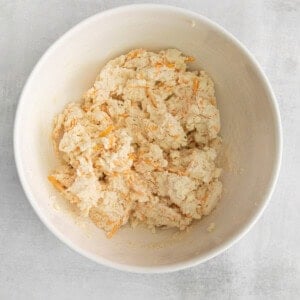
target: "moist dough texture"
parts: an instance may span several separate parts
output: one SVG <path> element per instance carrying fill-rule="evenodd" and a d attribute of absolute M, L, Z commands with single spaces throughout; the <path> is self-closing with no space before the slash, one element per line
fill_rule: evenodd
<path fill-rule="evenodd" d="M 60 115 L 56 115 L 52 137 L 54 148 L 61 160 L 61 165 L 48 176 L 49 180 L 61 193 L 65 199 L 77 206 L 81 213 L 90 218 L 94 224 L 105 231 L 109 238 L 122 226 L 129 222 L 133 226 L 142 223 L 153 229 L 157 227 L 176 227 L 183 231 L 193 220 L 209 214 L 215 206 L 221 195 L 222 185 L 219 179 L 222 170 L 216 166 L 217 155 L 222 142 L 218 135 L 220 128 L 219 112 L 217 108 L 213 80 L 203 71 L 187 71 L 187 63 L 192 62 L 195 58 L 186 56 L 176 49 L 168 49 L 156 53 L 140 49 L 135 49 L 108 62 L 97 77 L 93 87 L 89 89 L 79 103 L 69 103 Z"/>

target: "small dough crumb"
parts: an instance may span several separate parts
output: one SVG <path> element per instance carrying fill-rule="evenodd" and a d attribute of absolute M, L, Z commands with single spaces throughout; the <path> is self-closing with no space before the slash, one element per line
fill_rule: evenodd
<path fill-rule="evenodd" d="M 210 232 L 214 231 L 216 226 L 214 222 L 211 222 L 207 228 L 207 231 Z"/>
<path fill-rule="evenodd" d="M 80 102 L 68 104 L 61 114 L 56 116 L 52 133 L 53 146 L 62 164 L 47 177 L 56 189 L 85 216 L 91 219 L 94 224 L 105 231 L 108 237 L 112 237 L 123 225 L 129 223 L 134 227 L 139 224 L 144 224 L 154 231 L 159 227 L 176 227 L 181 230 L 187 229 L 193 220 L 209 214 L 215 207 L 222 193 L 221 170 L 217 164 L 217 157 L 221 144 L 219 111 L 217 107 L 213 81 L 205 71 L 189 71 L 186 64 L 196 60 L 175 49 L 163 50 L 157 53 L 140 49 L 135 49 L 108 62 L 97 77 L 95 83 L 83 96 Z M 214 223 L 210 224 L 208 231 L 214 230 Z"/>

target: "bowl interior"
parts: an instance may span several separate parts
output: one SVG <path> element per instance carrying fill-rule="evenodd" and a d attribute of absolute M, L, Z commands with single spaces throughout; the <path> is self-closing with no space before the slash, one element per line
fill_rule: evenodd
<path fill-rule="evenodd" d="M 16 122 L 15 141 L 16 160 L 23 185 L 29 199 L 43 221 L 63 240 L 80 252 L 100 262 L 133 270 L 141 268 L 168 268 L 184 266 L 207 258 L 226 246 L 244 231 L 254 219 L 265 204 L 267 196 L 273 183 L 279 151 L 278 138 L 278 122 L 272 98 L 261 73 L 253 62 L 241 47 L 220 29 L 206 20 L 194 14 L 171 8 L 148 5 L 122 8 L 106 12 L 91 18 L 75 28 L 56 43 L 45 55 L 33 72 L 23 93 L 20 103 Z M 54 115 L 61 111 L 66 103 L 80 99 L 81 95 L 91 86 L 97 74 L 108 60 L 127 51 L 140 47 L 153 50 L 173 47 L 195 57 L 196 61 L 192 64 L 192 68 L 206 70 L 214 79 L 222 126 L 221 132 L 224 142 L 224 153 L 222 158 L 224 191 L 221 201 L 212 215 L 194 223 L 189 232 L 179 233 L 172 230 L 158 231 L 156 235 L 143 228 L 134 229 L 124 228 L 113 239 L 107 240 L 103 232 L 90 223 L 74 217 L 63 208 L 63 202 L 47 180 L 48 173 L 57 163 L 51 145 L 50 134 Z M 212 221 L 216 226 L 214 231 L 209 233 L 206 229 Z"/>

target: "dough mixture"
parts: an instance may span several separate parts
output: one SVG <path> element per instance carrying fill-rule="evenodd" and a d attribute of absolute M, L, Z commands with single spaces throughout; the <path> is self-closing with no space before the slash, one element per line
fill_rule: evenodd
<path fill-rule="evenodd" d="M 216 166 L 217 154 L 222 142 L 218 135 L 220 128 L 220 120 L 215 98 L 213 80 L 203 71 L 187 71 L 187 64 L 195 59 L 184 55 L 176 49 L 164 50 L 156 53 L 140 49 L 135 49 L 108 62 L 97 77 L 93 87 L 88 90 L 80 102 L 68 104 L 62 113 L 56 116 L 52 137 L 55 150 L 61 159 L 61 166 L 52 172 L 48 178 L 55 188 L 61 192 L 63 197 L 78 207 L 81 213 L 90 218 L 94 224 L 105 231 L 108 237 L 112 237 L 120 227 L 129 222 L 133 226 L 141 223 L 153 229 L 157 227 L 176 227 L 183 231 L 195 219 L 199 219 L 212 211 L 221 195 L 222 185 L 219 179 L 222 170 Z"/>

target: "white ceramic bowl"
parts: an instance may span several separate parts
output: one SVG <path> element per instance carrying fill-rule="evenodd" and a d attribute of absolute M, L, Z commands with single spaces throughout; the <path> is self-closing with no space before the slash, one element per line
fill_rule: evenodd
<path fill-rule="evenodd" d="M 87 19 L 72 29 L 53 44 L 40 60 L 32 72 L 21 95 L 15 121 L 14 141 L 16 162 L 22 185 L 31 204 L 43 222 L 57 237 L 76 251 L 97 262 L 123 270 L 139 272 L 163 272 L 176 270 L 197 264 L 215 256 L 229 247 L 248 231 L 263 211 L 273 191 L 279 170 L 281 155 L 281 131 L 279 114 L 275 98 L 267 79 L 251 54 L 231 35 L 219 26 L 198 14 L 174 7 L 147 4 L 127 6 L 103 12 Z M 48 173 L 57 163 L 51 146 L 50 135 L 54 115 L 61 111 L 66 103 L 76 100 L 91 86 L 98 72 L 107 61 L 129 50 L 138 47 L 154 50 L 175 47 L 196 58 L 193 68 L 204 68 L 214 79 L 222 126 L 221 132 L 226 149 L 228 162 L 224 166 L 224 191 L 221 201 L 213 213 L 199 222 L 195 222 L 189 232 L 175 235 L 173 230 L 159 231 L 156 235 L 144 229 L 123 228 L 113 239 L 107 239 L 102 231 L 89 224 L 84 228 L 75 223 L 73 218 L 62 211 L 53 208 L 54 197 L 59 197 L 47 180 Z M 216 224 L 216 229 L 210 233 L 206 229 L 212 221 Z"/>

